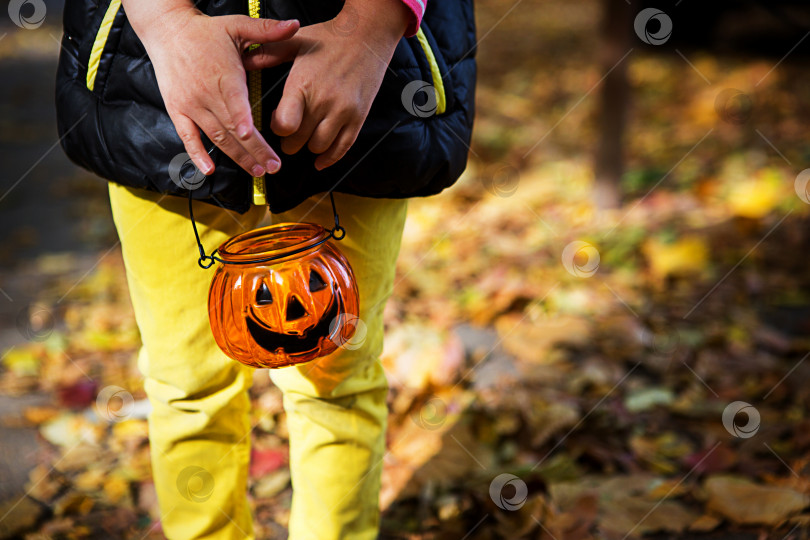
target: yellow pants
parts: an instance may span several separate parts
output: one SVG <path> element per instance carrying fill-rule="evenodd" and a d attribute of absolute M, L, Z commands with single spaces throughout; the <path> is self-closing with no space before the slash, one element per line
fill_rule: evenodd
<path fill-rule="evenodd" d="M 138 362 L 152 407 L 149 423 L 153 473 L 158 495 L 163 529 L 168 539 L 235 539 L 254 538 L 251 514 L 246 495 L 250 447 L 249 398 L 253 370 L 225 357 L 214 342 L 208 322 L 207 295 L 213 271 L 197 267 L 197 249 L 187 212 L 187 200 L 110 184 L 110 195 L 114 219 L 121 241 L 131 297 L 143 344 Z M 382 310 L 391 290 L 407 205 L 405 201 L 372 199 L 336 194 L 336 205 L 348 235 L 338 245 L 352 265 L 360 291 L 360 317 L 369 330 L 361 348 L 342 350 L 308 364 L 271 371 L 272 380 L 283 392 L 289 430 L 293 500 L 289 527 L 291 539 L 376 539 L 379 521 L 378 499 L 386 422 L 386 380 L 379 361 L 383 337 Z M 255 227 L 264 218 L 265 208 L 257 207 L 243 215 L 195 202 L 195 214 L 203 243 L 209 252 L 235 234 Z M 273 217 L 275 221 L 311 221 L 331 228 L 333 220 L 329 198 L 312 197 L 293 211 Z"/>

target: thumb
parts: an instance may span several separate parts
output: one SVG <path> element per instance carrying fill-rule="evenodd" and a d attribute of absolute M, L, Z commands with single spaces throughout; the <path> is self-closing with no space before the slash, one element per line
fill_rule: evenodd
<path fill-rule="evenodd" d="M 298 53 L 299 47 L 295 39 L 276 43 L 267 43 L 246 52 L 242 54 L 243 63 L 245 70 L 250 71 L 273 67 L 285 62 L 293 61 Z"/>
<path fill-rule="evenodd" d="M 295 19 L 280 21 L 271 19 L 253 18 L 245 15 L 229 16 L 226 25 L 227 30 L 233 39 L 240 44 L 241 51 L 251 45 L 284 40 L 288 39 L 294 35 L 300 27 L 299 21 Z"/>

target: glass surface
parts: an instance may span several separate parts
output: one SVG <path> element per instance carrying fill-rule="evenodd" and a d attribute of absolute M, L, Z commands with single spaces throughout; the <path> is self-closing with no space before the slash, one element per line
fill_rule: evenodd
<path fill-rule="evenodd" d="M 354 319 L 358 316 L 358 293 L 352 269 L 344 255 L 330 242 L 318 243 L 330 234 L 322 226 L 306 223 L 276 225 L 248 232 L 229 239 L 217 250 L 225 264 L 219 264 L 211 284 L 208 303 L 210 323 L 217 345 L 231 358 L 252 367 L 282 367 L 306 362 L 333 352 L 352 337 L 355 329 Z M 272 256 L 281 256 L 279 260 L 270 263 L 254 262 Z M 250 264 L 231 264 L 235 262 L 244 262 Z M 290 253 L 302 249 L 302 253 Z"/>

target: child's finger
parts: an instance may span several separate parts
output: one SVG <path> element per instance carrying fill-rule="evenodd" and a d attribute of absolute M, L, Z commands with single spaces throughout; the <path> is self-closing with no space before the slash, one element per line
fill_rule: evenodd
<path fill-rule="evenodd" d="M 244 68 L 249 71 L 274 67 L 282 63 L 293 61 L 299 49 L 299 45 L 294 41 L 284 41 L 282 42 L 264 44 L 252 50 L 248 51 L 242 54 Z"/>
<path fill-rule="evenodd" d="M 287 154 L 295 154 L 305 146 L 310 139 L 314 130 L 320 122 L 322 118 L 316 117 L 312 114 L 306 114 L 298 130 L 291 135 L 283 138 L 281 144 L 281 150 Z"/>
<path fill-rule="evenodd" d="M 183 115 L 172 115 L 171 118 L 179 137 L 183 143 L 186 151 L 195 165 L 202 173 L 207 175 L 212 173 L 214 169 L 214 163 L 203 146 L 197 125 L 190 119 Z"/>
<path fill-rule="evenodd" d="M 251 45 L 288 39 L 294 35 L 300 27 L 299 21 L 295 19 L 280 21 L 271 19 L 253 18 L 246 15 L 221 16 L 229 34 L 240 46 L 240 50 L 244 50 Z"/>
<path fill-rule="evenodd" d="M 252 156 L 255 161 L 267 171 L 274 172 L 280 167 L 280 161 L 277 155 L 254 126 L 253 119 L 253 113 L 249 100 L 248 92 L 244 79 L 238 79 L 234 77 L 221 77 L 219 81 L 219 88 L 221 95 L 220 103 L 225 103 L 213 111 L 220 121 L 245 150 Z"/>
<path fill-rule="evenodd" d="M 302 121 L 305 108 L 305 98 L 299 89 L 288 89 L 285 84 L 283 95 L 276 110 L 273 113 L 271 121 L 271 128 L 274 133 L 281 137 L 290 136 L 298 131 Z"/>
<path fill-rule="evenodd" d="M 214 114 L 206 110 L 198 121 L 201 128 L 212 142 L 246 171 L 253 176 L 261 176 L 265 171 L 264 167 L 255 160 L 251 155 L 231 133 Z"/>
<path fill-rule="evenodd" d="M 314 164 L 316 169 L 320 171 L 334 164 L 345 156 L 356 140 L 360 130 L 361 124 L 352 124 L 344 126 L 328 150 L 317 157 Z"/>
<path fill-rule="evenodd" d="M 329 149 L 339 133 L 344 123 L 334 116 L 328 116 L 320 122 L 313 132 L 307 145 L 310 151 L 316 154 L 320 154 Z"/>

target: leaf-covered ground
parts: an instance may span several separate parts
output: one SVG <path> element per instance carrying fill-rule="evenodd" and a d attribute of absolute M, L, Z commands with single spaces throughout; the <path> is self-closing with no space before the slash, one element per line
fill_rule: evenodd
<path fill-rule="evenodd" d="M 477 122 L 469 169 L 455 187 L 438 197 L 411 202 L 393 297 L 386 308 L 386 345 L 382 361 L 389 375 L 391 416 L 382 494 L 384 538 L 623 539 L 651 535 L 657 538 L 805 538 L 810 517 L 810 420 L 807 416 L 810 337 L 810 281 L 805 258 L 810 249 L 810 212 L 806 182 L 810 72 L 796 59 L 737 57 L 687 49 L 684 56 L 655 54 L 638 46 L 627 58 L 633 97 L 627 140 L 626 204 L 621 210 L 599 211 L 592 205 L 592 167 L 599 72 L 595 59 L 598 4 L 526 0 L 506 16 L 512 0 L 482 0 L 478 5 L 480 81 Z M 87 263 L 70 253 L 55 253 L 19 262 L 0 284 L 36 282 L 36 301 L 15 323 L 27 340 L 1 353 L 0 392 L 10 396 L 39 396 L 37 403 L 2 418 L 3 429 L 37 428 L 41 442 L 24 496 L 0 503 L 0 537 L 13 533 L 29 538 L 161 538 L 149 463 L 142 384 L 133 360 L 139 343 L 118 250 L 102 250 Z M 287 435 L 280 394 L 261 369 L 255 373 L 251 492 L 260 538 L 284 537 L 290 502 Z M 725 89 L 737 89 L 754 103 L 750 115 L 730 116 L 716 102 Z M 103 206 L 103 189 L 87 187 L 88 198 Z"/>

